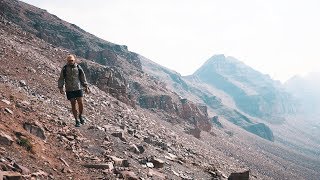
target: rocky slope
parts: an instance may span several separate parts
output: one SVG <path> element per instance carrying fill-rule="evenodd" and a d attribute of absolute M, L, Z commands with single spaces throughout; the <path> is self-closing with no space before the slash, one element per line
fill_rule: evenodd
<path fill-rule="evenodd" d="M 0 176 L 27 179 L 129 179 L 225 179 L 229 176 L 236 177 L 234 173 L 250 170 L 250 179 L 300 179 L 315 178 L 319 176 L 319 159 L 307 157 L 301 154 L 287 149 L 280 145 L 252 136 L 223 118 L 218 118 L 226 129 L 222 129 L 207 124 L 209 116 L 206 107 L 187 100 L 170 91 L 163 82 L 141 71 L 128 57 L 114 51 L 118 64 L 114 66 L 106 66 L 81 58 L 77 58 L 85 70 L 93 92 L 86 95 L 85 100 L 87 123 L 78 129 L 74 127 L 69 103 L 56 89 L 58 76 L 66 55 L 76 49 L 66 49 L 61 45 L 50 42 L 53 35 L 47 32 L 47 39 L 37 35 L 21 24 L 23 17 L 20 12 L 30 11 L 34 13 L 42 12 L 44 18 L 41 23 L 50 24 L 53 16 L 44 11 L 17 1 L 1 1 L 0 32 L 0 122 Z M 13 19 L 20 19 L 15 25 Z M 63 36 L 61 42 L 69 38 Z M 249 176 L 247 171 L 241 176 Z M 60 22 L 68 26 L 67 22 Z M 34 23 L 32 18 L 29 23 Z M 69 43 L 75 42 L 69 39 Z"/>

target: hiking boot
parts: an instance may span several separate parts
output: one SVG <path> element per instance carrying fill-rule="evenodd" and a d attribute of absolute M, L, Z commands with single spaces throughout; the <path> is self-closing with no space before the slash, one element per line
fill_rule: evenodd
<path fill-rule="evenodd" d="M 85 118 L 83 116 L 79 116 L 80 122 L 82 124 L 86 123 L 85 122 Z"/>
<path fill-rule="evenodd" d="M 77 119 L 76 122 L 75 127 L 80 127 L 80 123 Z"/>

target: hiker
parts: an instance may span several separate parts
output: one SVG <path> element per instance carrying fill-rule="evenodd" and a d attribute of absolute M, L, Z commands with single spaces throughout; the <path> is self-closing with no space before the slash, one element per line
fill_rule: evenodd
<path fill-rule="evenodd" d="M 83 124 L 85 123 L 85 120 L 83 116 L 83 87 L 85 91 L 85 92 L 89 94 L 89 89 L 88 84 L 86 80 L 85 74 L 83 70 L 80 65 L 77 64 L 74 56 L 72 55 L 68 55 L 66 59 L 67 60 L 67 64 L 62 68 L 58 82 L 58 87 L 60 91 L 61 95 L 66 93 L 67 99 L 70 100 L 72 108 L 72 112 L 75 119 L 75 125 L 76 127 L 80 127 L 80 123 Z M 76 102 L 78 105 L 79 112 L 77 111 L 76 106 Z M 65 86 L 65 92 L 64 89 L 64 84 Z"/>

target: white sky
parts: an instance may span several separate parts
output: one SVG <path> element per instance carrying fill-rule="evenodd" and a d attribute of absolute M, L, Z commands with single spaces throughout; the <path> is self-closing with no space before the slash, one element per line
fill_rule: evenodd
<path fill-rule="evenodd" d="M 56 15 L 62 19 L 77 25 L 87 31 L 101 38 L 114 43 L 128 46 L 129 50 L 140 54 L 160 64 L 185 75 L 191 74 L 214 54 L 223 54 L 234 57 L 257 70 L 283 82 L 295 74 L 305 74 L 312 71 L 320 71 L 320 0 L 314 0 L 92 0 L 88 1 L 78 0 L 22 0 Z"/>

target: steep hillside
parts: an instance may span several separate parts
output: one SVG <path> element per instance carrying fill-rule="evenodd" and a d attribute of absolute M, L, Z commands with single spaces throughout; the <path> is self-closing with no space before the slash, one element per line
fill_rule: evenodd
<path fill-rule="evenodd" d="M 33 13 L 42 12 L 44 17 L 55 17 L 44 11 L 20 2 L 1 0 L 0 29 L 0 135 L 0 177 L 22 179 L 71 179 L 225 179 L 233 173 L 248 171 L 241 176 L 247 176 L 250 169 L 250 179 L 317 179 L 320 159 L 308 157 L 277 144 L 247 133 L 222 117 L 214 118 L 216 122 L 221 122 L 225 129 L 208 124 L 209 114 L 206 106 L 197 104 L 170 91 L 163 82 L 143 72 L 130 61 L 130 57 L 115 53 L 116 66 L 96 63 L 84 58 L 78 58 L 88 77 L 92 93 L 85 95 L 85 112 L 88 122 L 79 128 L 75 128 L 70 109 L 70 104 L 57 88 L 57 80 L 66 55 L 77 49 L 67 49 L 48 40 L 56 38 L 52 33 L 46 32 L 47 38 L 33 33 L 19 21 L 15 23 L 14 19 L 24 19 L 23 12 L 29 11 Z M 55 20 L 49 18 L 41 20 L 43 24 L 52 24 Z M 57 28 L 57 33 L 62 39 L 69 39 Z M 69 43 L 78 44 L 70 38 Z M 29 19 L 31 24 L 35 19 Z"/>
<path fill-rule="evenodd" d="M 8 20 L 18 25 L 26 31 L 33 34 L 55 46 L 64 47 L 77 55 L 87 59 L 93 60 L 101 64 L 112 66 L 120 66 L 126 62 L 121 61 L 119 57 L 121 57 L 127 62 L 131 64 L 136 68 L 141 69 L 141 64 L 136 53 L 128 51 L 127 46 L 114 44 L 101 39 L 91 34 L 86 32 L 75 25 L 64 21 L 54 15 L 50 14 L 45 10 L 14 0 L 13 1 L 7 0 L 0 0 L 0 15 L 1 15 Z"/>

